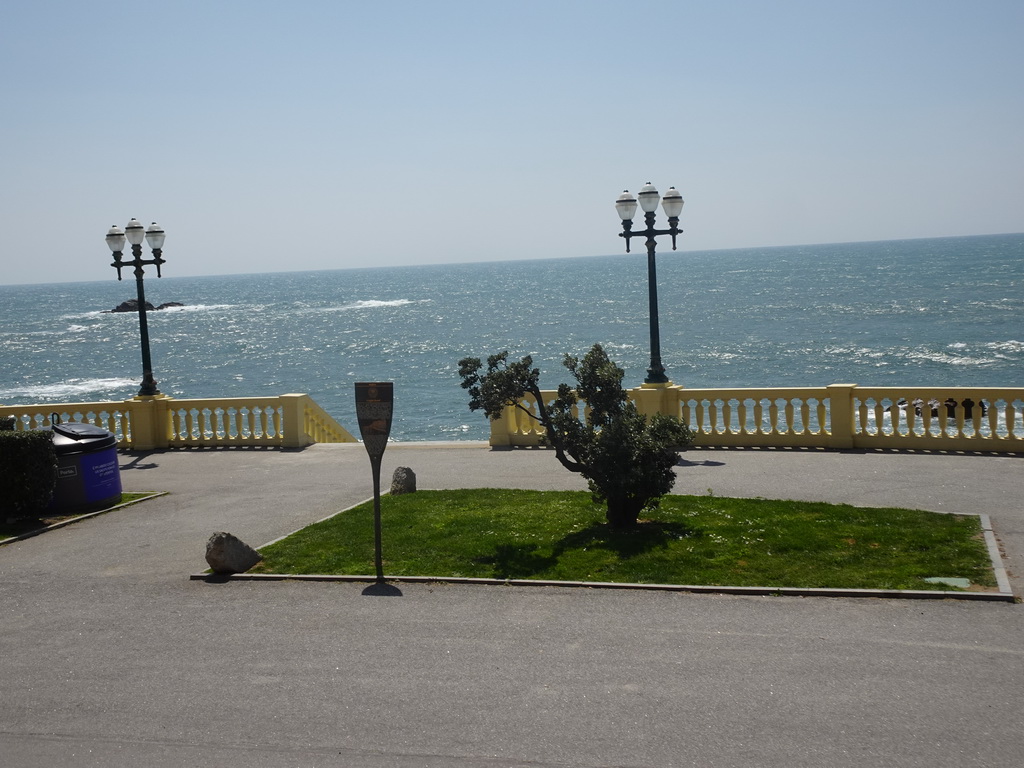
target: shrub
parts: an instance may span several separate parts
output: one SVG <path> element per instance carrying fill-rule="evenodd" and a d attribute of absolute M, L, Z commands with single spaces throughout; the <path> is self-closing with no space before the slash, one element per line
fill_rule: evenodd
<path fill-rule="evenodd" d="M 37 517 L 47 506 L 52 498 L 56 483 L 56 470 L 57 466 L 52 433 L 48 431 L 0 431 L 0 519 Z"/>
<path fill-rule="evenodd" d="M 622 385 L 624 371 L 611 361 L 598 343 L 581 360 L 566 354 L 563 363 L 577 381 L 576 389 L 561 383 L 554 403 L 544 403 L 539 384 L 539 371 L 528 356 L 517 362 L 509 362 L 507 351 L 488 358 L 485 373 L 480 358 L 466 358 L 460 361 L 461 386 L 470 392 L 470 410 L 483 410 L 490 419 L 498 419 L 507 405 L 520 408 L 538 421 L 560 464 L 586 478 L 595 501 L 606 504 L 606 520 L 612 528 L 634 527 L 642 510 L 657 507 L 661 497 L 670 492 L 675 480 L 674 468 L 679 459 L 678 451 L 693 441 L 691 430 L 678 419 L 659 413 L 649 419 L 639 412 Z M 537 416 L 524 408 L 521 402 L 527 393 L 536 400 Z M 584 419 L 577 416 L 581 400 L 587 406 Z"/>

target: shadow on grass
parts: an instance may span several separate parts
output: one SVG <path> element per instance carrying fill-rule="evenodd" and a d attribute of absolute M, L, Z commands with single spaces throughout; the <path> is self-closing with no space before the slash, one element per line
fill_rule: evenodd
<path fill-rule="evenodd" d="M 557 556 L 542 554 L 538 545 L 534 544 L 498 544 L 493 555 L 477 557 L 474 562 L 486 565 L 493 565 L 492 579 L 526 578 L 546 571 L 556 565 L 558 560 Z"/>
<path fill-rule="evenodd" d="M 614 552 L 619 559 L 626 560 L 656 549 L 663 549 L 672 541 L 700 535 L 692 529 L 679 523 L 655 521 L 645 521 L 630 529 L 623 530 L 613 529 L 604 523 L 595 523 L 581 530 L 568 534 L 555 542 L 549 553 L 539 545 L 530 543 L 514 544 L 501 544 L 495 547 L 494 554 L 475 558 L 474 563 L 493 565 L 492 579 L 528 578 L 543 573 L 555 567 L 563 555 L 574 551 L 599 548 Z"/>

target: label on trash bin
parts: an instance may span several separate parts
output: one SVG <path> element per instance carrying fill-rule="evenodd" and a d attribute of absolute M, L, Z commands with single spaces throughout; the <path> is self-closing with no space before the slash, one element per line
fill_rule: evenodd
<path fill-rule="evenodd" d="M 116 451 L 111 449 L 103 452 L 82 457 L 81 466 L 85 476 L 85 493 L 88 501 L 100 501 L 111 497 L 120 494 L 122 490 Z"/>

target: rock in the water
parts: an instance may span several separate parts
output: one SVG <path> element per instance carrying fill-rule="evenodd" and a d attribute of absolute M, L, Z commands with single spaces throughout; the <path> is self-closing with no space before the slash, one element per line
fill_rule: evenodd
<path fill-rule="evenodd" d="M 123 302 L 110 311 L 113 312 L 138 312 L 138 303 L 137 299 L 130 299 Z M 158 306 L 154 307 L 148 300 L 145 304 L 146 311 L 156 311 L 171 308 L 185 306 L 180 302 L 173 301 L 163 303 Z"/>
<path fill-rule="evenodd" d="M 213 534 L 207 542 L 206 553 L 206 559 L 211 568 L 215 573 L 222 574 L 243 573 L 262 560 L 262 556 L 255 550 L 231 534 L 224 532 L 218 532 Z"/>
<path fill-rule="evenodd" d="M 139 308 L 137 299 L 130 299 L 123 302 L 113 309 L 112 312 L 138 312 Z M 145 307 L 147 311 L 153 311 L 154 309 L 153 305 L 147 301 Z"/>
<path fill-rule="evenodd" d="M 390 490 L 391 495 L 398 495 L 408 493 L 416 492 L 416 477 L 414 472 L 408 467 L 397 467 L 394 473 Z"/>

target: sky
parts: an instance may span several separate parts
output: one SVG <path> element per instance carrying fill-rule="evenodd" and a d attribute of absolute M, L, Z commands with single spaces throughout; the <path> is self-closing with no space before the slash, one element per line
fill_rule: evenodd
<path fill-rule="evenodd" d="M 560 0 L 363 0 L 176 0 L 164 3 L 64 0 L 8 0 L 0 15 L 0 284 L 115 280 L 104 235 L 112 224 L 159 221 L 167 233 L 165 277 L 606 255 L 625 251 L 613 202 L 623 189 L 675 186 L 685 199 L 679 251 L 1024 232 L 1024 3 L 1019 0 L 648 0 L 642 3 Z"/>

